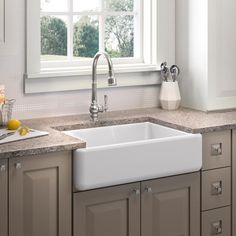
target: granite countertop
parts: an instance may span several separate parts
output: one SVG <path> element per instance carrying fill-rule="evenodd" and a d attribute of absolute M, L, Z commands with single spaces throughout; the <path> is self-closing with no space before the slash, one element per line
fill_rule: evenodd
<path fill-rule="evenodd" d="M 37 154 L 60 151 L 73 150 L 80 148 L 84 148 L 86 144 L 83 140 L 79 140 L 75 138 L 65 135 L 60 131 L 74 129 L 94 127 L 95 126 L 101 126 L 148 121 L 166 126 L 191 133 L 203 133 L 231 129 L 236 129 L 236 111 L 206 113 L 194 110 L 182 108 L 176 111 L 167 111 L 157 108 L 144 108 L 146 109 L 141 109 L 121 111 L 117 111 L 100 114 L 99 121 L 95 123 L 90 121 L 88 114 L 84 115 L 78 115 L 58 117 L 24 120 L 23 124 L 31 128 L 49 132 L 48 136 L 19 141 L 0 145 L 0 158 L 5 158 L 18 157 Z"/>

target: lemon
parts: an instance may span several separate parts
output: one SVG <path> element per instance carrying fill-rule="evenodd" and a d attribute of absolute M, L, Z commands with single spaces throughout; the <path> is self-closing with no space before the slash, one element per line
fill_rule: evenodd
<path fill-rule="evenodd" d="M 20 135 L 23 136 L 24 136 L 30 132 L 28 131 L 30 131 L 28 127 L 22 127 L 18 130 Z"/>
<path fill-rule="evenodd" d="M 12 119 L 8 121 L 7 124 L 7 128 L 10 130 L 16 130 L 21 126 L 21 122 L 19 120 L 15 119 Z"/>

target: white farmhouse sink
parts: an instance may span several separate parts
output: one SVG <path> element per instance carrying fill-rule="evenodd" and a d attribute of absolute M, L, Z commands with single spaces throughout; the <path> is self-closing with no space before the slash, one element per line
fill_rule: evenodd
<path fill-rule="evenodd" d="M 197 171 L 201 169 L 202 163 L 202 136 L 199 134 L 191 134 L 147 122 L 143 123 L 131 124 L 94 128 L 66 131 L 63 133 L 81 139 L 87 142 L 87 147 L 83 149 L 78 149 L 74 151 L 73 161 L 74 175 L 74 186 L 76 190 L 85 190 L 114 185 L 156 178 L 186 173 Z"/>

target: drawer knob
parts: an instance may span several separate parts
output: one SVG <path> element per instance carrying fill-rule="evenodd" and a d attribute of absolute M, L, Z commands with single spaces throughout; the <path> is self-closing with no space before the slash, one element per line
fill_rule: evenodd
<path fill-rule="evenodd" d="M 152 192 L 152 188 L 147 186 L 145 188 L 145 192 L 150 193 Z"/>
<path fill-rule="evenodd" d="M 218 143 L 216 144 L 212 144 L 211 147 L 211 155 L 214 156 L 222 155 L 222 143 Z"/>
<path fill-rule="evenodd" d="M 20 163 L 16 163 L 15 166 L 16 169 L 21 169 L 22 168 L 22 164 Z"/>
<path fill-rule="evenodd" d="M 140 195 L 140 189 L 133 189 L 133 193 L 136 195 Z"/>
<path fill-rule="evenodd" d="M 6 170 L 6 166 L 5 165 L 1 165 L 0 167 L 0 171 L 3 172 L 7 171 Z"/>
<path fill-rule="evenodd" d="M 211 190 L 212 195 L 221 195 L 222 193 L 222 181 L 219 181 L 212 184 L 212 192 Z"/>
<path fill-rule="evenodd" d="M 223 230 L 222 232 L 222 222 L 220 219 L 220 221 L 212 223 L 211 228 L 212 228 L 211 232 L 212 231 L 211 235 L 215 235 L 222 234 Z"/>

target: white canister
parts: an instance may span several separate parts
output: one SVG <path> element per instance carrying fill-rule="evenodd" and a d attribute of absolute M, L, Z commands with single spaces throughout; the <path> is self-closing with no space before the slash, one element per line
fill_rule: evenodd
<path fill-rule="evenodd" d="M 169 82 L 163 81 L 161 88 L 160 95 L 160 100 L 162 108 L 168 110 L 175 110 L 179 108 L 181 100 L 180 92 L 178 83 L 176 80 L 175 82 L 171 81 Z"/>

